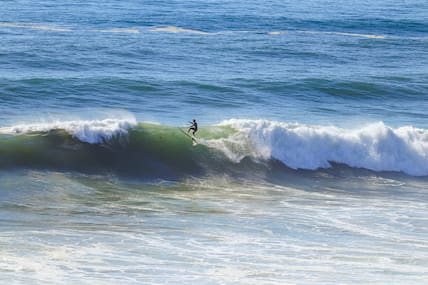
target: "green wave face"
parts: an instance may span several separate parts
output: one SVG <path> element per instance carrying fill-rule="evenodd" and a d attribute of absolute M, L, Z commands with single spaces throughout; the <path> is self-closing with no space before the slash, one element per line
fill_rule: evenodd
<path fill-rule="evenodd" d="M 87 173 L 108 173 L 145 178 L 172 179 L 178 179 L 184 176 L 198 176 L 210 172 L 209 168 L 220 169 L 226 164 L 232 164 L 221 153 L 202 144 L 194 145 L 190 137 L 186 136 L 178 127 L 141 123 L 136 127 L 130 129 L 126 135 L 117 135 L 110 139 L 98 144 L 91 144 L 80 141 L 65 131 L 60 129 L 51 130 L 47 132 L 38 132 L 14 135 L 0 135 L 0 165 L 1 169 L 32 168 L 65 171 L 77 171 Z M 206 140 L 227 137 L 235 132 L 231 127 L 202 127 L 196 137 Z"/>

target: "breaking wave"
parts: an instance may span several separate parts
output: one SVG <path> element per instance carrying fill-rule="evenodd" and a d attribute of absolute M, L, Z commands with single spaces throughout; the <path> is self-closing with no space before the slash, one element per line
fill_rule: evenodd
<path fill-rule="evenodd" d="M 241 146 L 246 139 L 252 147 L 251 151 L 252 155 L 265 159 L 277 159 L 289 167 L 296 169 L 308 169 L 312 170 L 331 167 L 331 162 L 345 164 L 351 167 L 365 168 L 376 171 L 400 171 L 412 175 L 428 175 L 428 130 L 407 126 L 394 129 L 381 122 L 368 125 L 362 128 L 344 129 L 332 126 L 320 126 L 268 121 L 264 120 L 237 120 L 233 119 L 225 121 L 220 124 L 230 126 L 238 130 L 239 135 L 233 138 L 234 142 L 239 141 Z M 222 147 L 231 159 L 240 159 L 227 147 L 229 138 L 222 143 Z"/>
<path fill-rule="evenodd" d="M 72 136 L 83 142 L 89 143 L 91 144 L 102 143 L 111 139 L 116 136 L 126 134 L 128 129 L 136 125 L 137 121 L 133 118 L 127 119 L 113 119 L 91 120 L 82 120 L 60 121 L 43 123 L 27 124 L 16 125 L 11 127 L 1 128 L 0 133 L 7 134 L 18 134 L 41 133 L 45 133 L 54 130 L 63 130 Z"/>
<path fill-rule="evenodd" d="M 193 145 L 191 139 L 176 127 L 147 123 L 139 123 L 133 118 L 63 121 L 46 123 L 17 125 L 0 129 L 0 168 L 36 168 L 90 172 L 109 172 L 142 177 L 169 179 L 178 179 L 184 176 L 203 175 L 211 173 L 241 174 L 250 175 L 256 169 L 266 172 L 278 170 L 278 162 L 281 169 L 314 170 L 333 168 L 337 165 L 345 165 L 352 168 L 361 168 L 373 171 L 388 171 L 401 172 L 415 176 L 428 176 L 428 130 L 407 126 L 392 128 L 380 122 L 353 129 L 345 129 L 332 126 L 322 126 L 262 120 L 253 120 L 231 119 L 214 126 L 203 126 L 198 133 L 197 145 Z"/>

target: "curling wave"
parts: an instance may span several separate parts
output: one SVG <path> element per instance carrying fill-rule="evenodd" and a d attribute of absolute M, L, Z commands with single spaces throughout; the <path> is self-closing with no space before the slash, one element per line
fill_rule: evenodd
<path fill-rule="evenodd" d="M 394 171 L 416 176 L 428 176 L 428 130 L 406 126 L 394 129 L 380 122 L 356 129 L 344 129 L 332 126 L 320 126 L 262 120 L 247 120 L 231 119 L 214 126 L 202 127 L 198 133 L 198 145 L 192 145 L 192 140 L 177 127 L 137 122 L 133 119 L 107 119 L 91 121 L 71 121 L 43 124 L 29 124 L 0 129 L 0 168 L 37 168 L 57 170 L 68 170 L 95 173 L 109 172 L 140 177 L 167 179 L 179 179 L 186 176 L 195 176 L 223 173 L 235 176 L 265 174 L 290 169 L 318 170 L 343 165 L 375 171 Z"/>
<path fill-rule="evenodd" d="M 97 173 L 101 174 L 110 173 L 143 178 L 178 179 L 187 176 L 202 175 L 213 169 L 221 169 L 224 164 L 234 164 L 223 157 L 219 158 L 211 153 L 205 145 L 193 146 L 191 139 L 176 127 L 145 123 L 138 123 L 132 120 L 120 119 L 106 119 L 90 121 L 64 121 L 39 124 L 26 124 L 0 129 L 0 168 L 4 169 L 25 168 L 32 168 L 59 171 L 76 171 L 86 173 Z M 226 128 L 213 128 L 205 134 L 207 139 L 217 136 L 215 129 L 228 129 Z M 220 162 L 221 166 L 215 165 Z"/>

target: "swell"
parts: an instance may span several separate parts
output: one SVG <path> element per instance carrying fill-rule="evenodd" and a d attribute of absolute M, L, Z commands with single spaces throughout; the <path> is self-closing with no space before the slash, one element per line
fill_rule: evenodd
<path fill-rule="evenodd" d="M 423 34 L 427 27 L 426 21 L 414 19 L 415 20 L 405 19 L 396 19 L 374 18 L 361 17 L 357 19 L 337 19 L 315 20 L 307 20 L 290 22 L 290 25 L 298 30 L 305 30 L 327 32 L 343 32 L 357 34 L 372 34 L 376 35 L 380 34 L 384 35 L 409 36 L 424 36 Z"/>
<path fill-rule="evenodd" d="M 95 28 L 91 25 L 83 26 L 77 26 L 76 23 L 68 24 L 60 22 L 55 25 L 43 23 L 13 22 L 0 22 L 0 29 L 27 29 L 39 31 L 59 33 L 103 33 L 126 34 L 133 35 L 143 33 L 158 33 L 189 34 L 199 36 L 228 35 L 235 33 L 264 33 L 274 35 L 285 33 L 302 32 L 311 34 L 330 34 L 375 39 L 383 39 L 391 35 L 402 37 L 425 37 L 427 26 L 427 22 L 421 19 L 393 19 L 370 17 L 344 18 L 306 19 L 285 17 L 281 16 L 277 17 L 267 16 L 247 17 L 242 15 L 230 16 L 225 19 L 223 14 L 221 17 L 211 17 L 213 24 L 207 24 L 207 22 L 191 21 L 186 21 L 179 26 L 167 25 L 142 26 L 141 22 L 131 23 L 125 21 L 118 26 L 112 26 L 100 28 Z"/>
<path fill-rule="evenodd" d="M 235 85 L 248 92 L 255 89 L 259 91 L 285 96 L 283 95 L 292 96 L 294 92 L 301 97 L 309 94 L 330 96 L 338 98 L 357 100 L 384 100 L 388 99 L 411 100 L 425 100 L 426 94 L 427 86 L 420 78 L 403 75 L 402 76 L 392 77 L 361 78 L 352 80 L 316 78 L 315 77 L 296 80 L 278 81 L 252 80 L 236 80 Z"/>
<path fill-rule="evenodd" d="M 428 87 L 424 79 L 420 76 L 402 74 L 398 76 L 372 77 L 358 77 L 353 80 L 333 79 L 310 77 L 298 79 L 292 78 L 281 81 L 271 81 L 260 79 L 231 79 L 221 82 L 209 83 L 197 80 L 164 82 L 160 81 L 127 79 L 116 77 L 70 78 L 36 77 L 10 80 L 10 79 L 0 78 L 0 89 L 4 94 L 13 97 L 17 95 L 37 98 L 41 95 L 52 93 L 54 96 L 57 92 L 61 100 L 64 96 L 94 92 L 101 89 L 103 93 L 114 94 L 118 92 L 134 95 L 144 92 L 156 94 L 172 88 L 180 88 L 184 90 L 191 90 L 200 93 L 226 95 L 232 93 L 246 97 L 254 90 L 275 94 L 284 95 L 286 90 L 289 96 L 296 92 L 315 93 L 329 95 L 336 97 L 365 99 L 398 99 L 402 100 L 407 98 L 413 100 L 420 98 L 425 100 Z"/>

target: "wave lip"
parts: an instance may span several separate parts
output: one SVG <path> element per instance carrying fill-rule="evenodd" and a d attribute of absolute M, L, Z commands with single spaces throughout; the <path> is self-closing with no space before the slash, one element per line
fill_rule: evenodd
<path fill-rule="evenodd" d="M 127 130 L 138 124 L 135 118 L 119 119 L 109 119 L 95 120 L 85 120 L 63 121 L 29 124 L 23 124 L 10 127 L 1 128 L 0 133 L 7 134 L 22 134 L 36 132 L 46 132 L 57 129 L 64 130 L 81 141 L 92 144 L 101 143 L 106 141 L 117 135 L 126 134 Z"/>
<path fill-rule="evenodd" d="M 406 126 L 395 129 L 387 126 L 381 122 L 373 124 L 357 129 L 343 129 L 331 126 L 318 126 L 260 120 L 244 120 L 230 119 L 219 124 L 228 125 L 241 132 L 241 145 L 248 139 L 252 146 L 252 156 L 268 159 L 275 159 L 294 169 L 305 169 L 314 170 L 320 168 L 330 168 L 332 162 L 336 163 L 345 164 L 351 167 L 363 168 L 376 171 L 397 171 L 417 176 L 423 176 L 428 175 L 428 130 L 415 128 L 411 126 Z M 224 148 L 224 153 L 232 159 L 237 158 L 229 155 L 232 150 L 224 143 L 220 149 Z"/>

